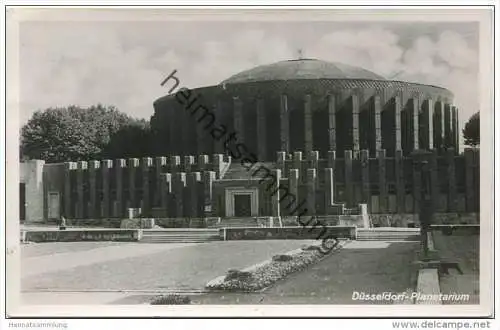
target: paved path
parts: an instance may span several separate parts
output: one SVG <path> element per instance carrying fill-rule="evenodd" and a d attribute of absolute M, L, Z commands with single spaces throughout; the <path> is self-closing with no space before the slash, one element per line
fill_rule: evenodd
<path fill-rule="evenodd" d="M 392 292 L 397 293 L 404 292 L 412 285 L 411 264 L 419 246 L 419 242 L 390 242 L 368 241 L 353 241 L 340 250 L 305 271 L 294 274 L 284 281 L 270 288 L 263 293 L 253 294 L 208 294 L 194 297 L 193 303 L 202 304 L 330 304 L 366 304 L 366 301 L 352 301 L 353 291 L 372 293 Z M 391 301 L 382 301 L 381 304 L 391 304 Z"/>
<path fill-rule="evenodd" d="M 83 301 L 96 301 L 107 302 L 113 295 L 108 292 L 124 290 L 201 290 L 209 280 L 226 273 L 231 268 L 241 269 L 268 259 L 275 255 L 299 248 L 315 241 L 291 240 L 236 241 L 204 243 L 154 244 L 125 243 L 118 245 L 99 247 L 85 251 L 63 252 L 46 255 L 26 257 L 21 259 L 22 287 L 24 294 L 24 301 L 44 301 L 48 304 L 56 302 L 62 303 L 63 299 L 68 299 L 68 303 L 78 300 L 77 295 L 81 296 Z M 109 291 L 96 294 L 91 298 L 92 294 L 84 291 Z M 40 291 L 54 291 L 49 293 Z"/>

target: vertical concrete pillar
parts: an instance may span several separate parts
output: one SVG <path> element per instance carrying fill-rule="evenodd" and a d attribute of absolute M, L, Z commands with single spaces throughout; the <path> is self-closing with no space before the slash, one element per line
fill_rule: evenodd
<path fill-rule="evenodd" d="M 420 208 L 421 197 L 422 187 L 422 177 L 421 172 L 422 166 L 420 162 L 419 155 L 417 155 L 412 158 L 413 166 L 413 187 L 412 192 L 414 204 L 413 202 L 413 213 L 418 213 Z"/>
<path fill-rule="evenodd" d="M 458 109 L 459 108 L 455 107 L 455 119 L 456 117 L 455 126 L 455 133 L 456 131 L 455 137 L 456 141 L 455 142 L 455 150 L 457 155 L 459 154 L 460 150 L 460 136 L 461 132 L 459 128 L 459 116 Z"/>
<path fill-rule="evenodd" d="M 345 195 L 344 193 L 346 203 L 349 207 L 352 206 L 354 199 L 353 192 L 354 194 L 353 188 L 352 167 L 352 151 L 350 150 L 345 150 L 344 153 L 345 178 Z"/>
<path fill-rule="evenodd" d="M 171 210 L 169 210 L 169 200 L 172 193 L 172 175 L 169 173 L 161 173 L 160 178 L 160 205 L 163 210 L 165 210 L 165 216 L 168 216 L 167 217 L 172 214 Z"/>
<path fill-rule="evenodd" d="M 308 168 L 307 171 L 307 204 L 308 214 L 312 216 L 316 215 L 316 200 L 317 178 L 317 170 L 314 168 Z"/>
<path fill-rule="evenodd" d="M 135 199 L 137 198 L 136 191 L 137 187 L 136 183 L 137 179 L 137 169 L 139 166 L 140 162 L 138 158 L 130 158 L 128 161 L 128 175 L 129 181 L 128 179 L 129 187 L 128 206 L 134 208 L 139 207 L 139 202 Z"/>
<path fill-rule="evenodd" d="M 298 169 L 294 168 L 289 170 L 288 181 L 288 186 L 290 194 L 290 195 L 296 197 L 291 199 L 293 200 L 287 205 L 287 209 L 291 211 L 289 215 L 294 216 L 296 216 L 296 208 L 298 207 L 299 201 L 299 186 L 300 182 L 299 173 L 300 173 Z"/>
<path fill-rule="evenodd" d="M 434 205 L 439 201 L 440 191 L 439 181 L 438 174 L 438 161 L 437 156 L 438 158 L 437 150 L 433 150 L 431 155 L 430 156 L 430 161 L 429 166 L 430 172 L 430 176 L 431 184 L 430 182 L 431 194 L 431 198 L 434 204 Z"/>
<path fill-rule="evenodd" d="M 143 190 L 142 199 L 142 204 L 141 208 L 142 208 L 141 212 L 146 215 L 150 213 L 151 207 L 150 184 L 150 171 L 153 164 L 153 159 L 149 157 L 144 157 L 141 162 L 142 176 L 142 192 Z"/>
<path fill-rule="evenodd" d="M 183 217 L 187 215 L 185 214 L 184 213 L 184 193 L 186 185 L 186 173 L 182 172 L 179 172 L 174 174 L 173 185 L 173 190 L 175 201 L 175 211 L 176 217 Z"/>
<path fill-rule="evenodd" d="M 404 160 L 402 150 L 398 150 L 395 154 L 395 167 L 396 189 L 396 198 L 397 212 L 402 213 L 406 212 L 406 207 L 405 202 L 406 198 L 406 194 L 404 170 Z"/>
<path fill-rule="evenodd" d="M 101 217 L 106 218 L 110 216 L 110 188 L 110 171 L 113 167 L 113 161 L 109 159 L 106 159 L 101 162 L 102 186 L 102 192 L 101 211 L 100 213 Z"/>
<path fill-rule="evenodd" d="M 203 154 L 198 156 L 198 171 L 203 172 L 207 170 L 210 170 L 209 165 L 210 162 L 209 157 L 208 155 Z"/>
<path fill-rule="evenodd" d="M 352 150 L 356 156 L 359 152 L 360 148 L 359 123 L 359 100 L 358 95 L 355 94 L 351 96 L 352 108 L 352 124 L 351 122 L 352 128 Z"/>
<path fill-rule="evenodd" d="M 319 151 L 312 151 L 308 154 L 309 168 L 318 168 L 319 158 Z"/>
<path fill-rule="evenodd" d="M 289 153 L 289 125 L 290 127 L 289 119 L 289 115 L 288 102 L 287 95 L 281 95 L 280 102 L 280 130 L 281 148 L 285 153 Z"/>
<path fill-rule="evenodd" d="M 80 219 L 85 217 L 85 209 L 87 204 L 87 200 L 85 200 L 84 193 L 84 172 L 88 170 L 88 163 L 85 161 L 78 161 L 77 164 L 77 200 L 78 202 L 77 207 L 76 218 L 80 218 Z"/>
<path fill-rule="evenodd" d="M 267 160 L 267 126 L 265 109 L 264 104 L 264 100 L 259 98 L 257 101 L 257 128 L 258 150 L 257 155 L 259 160 Z"/>
<path fill-rule="evenodd" d="M 75 217 L 71 209 L 73 202 L 72 198 L 71 175 L 71 171 L 75 169 L 75 163 L 71 162 L 66 162 L 65 164 L 64 179 L 64 210 L 63 215 L 67 218 L 71 218 Z"/>
<path fill-rule="evenodd" d="M 441 101 L 436 102 L 434 107 L 433 124 L 433 133 L 434 137 L 433 140 L 434 144 L 434 148 L 438 150 L 444 148 L 444 111 L 445 113 L 444 107 L 444 103 Z"/>
<path fill-rule="evenodd" d="M 300 151 L 295 151 L 293 154 L 293 165 L 292 165 L 294 169 L 297 169 L 301 174 L 302 162 L 302 152 Z"/>
<path fill-rule="evenodd" d="M 328 134 L 329 150 L 336 150 L 337 147 L 336 142 L 336 99 L 334 95 L 329 95 L 328 98 Z"/>
<path fill-rule="evenodd" d="M 124 159 L 116 159 L 115 162 L 116 187 L 116 200 L 114 204 L 113 210 L 113 214 L 115 217 L 119 217 L 123 216 L 124 210 L 124 197 L 123 193 L 124 189 L 123 179 L 124 171 L 123 169 L 127 167 L 126 160 Z"/>
<path fill-rule="evenodd" d="M 277 168 L 281 170 L 281 171 L 285 171 L 285 166 L 286 156 L 287 154 L 283 151 L 278 151 L 277 154 L 277 160 L 276 164 Z"/>
<path fill-rule="evenodd" d="M 453 143 L 453 134 L 452 113 L 452 105 L 448 104 L 445 104 L 444 109 L 444 142 L 445 148 L 451 148 Z"/>
<path fill-rule="evenodd" d="M 381 116 L 382 136 L 382 149 L 385 149 L 387 153 L 391 156 L 395 155 L 396 151 L 401 150 L 401 95 L 395 95 L 391 100 L 389 104 L 385 108 Z"/>
<path fill-rule="evenodd" d="M 242 100 L 238 97 L 233 97 L 233 111 L 234 131 L 237 133 L 239 142 L 241 143 L 245 141 L 244 127 L 244 122 L 243 105 Z"/>
<path fill-rule="evenodd" d="M 452 106 L 451 113 L 451 118 L 452 126 L 451 128 L 452 132 L 451 136 L 452 138 L 451 145 L 454 149 L 457 152 L 454 154 L 458 154 L 459 149 L 457 148 L 459 147 L 458 142 L 458 132 L 457 128 L 458 124 L 457 119 L 458 121 L 457 114 L 457 108 L 454 106 Z"/>
<path fill-rule="evenodd" d="M 475 212 L 474 207 L 474 195 L 475 191 L 474 182 L 474 152 L 471 148 L 467 148 L 464 150 L 465 166 L 465 192 L 466 212 Z"/>
<path fill-rule="evenodd" d="M 378 151 L 378 164 L 379 186 L 379 191 L 380 195 L 379 202 L 379 208 L 381 213 L 386 213 L 388 208 L 388 190 L 387 186 L 386 163 L 386 153 L 385 149 L 383 149 Z"/>
<path fill-rule="evenodd" d="M 180 156 L 176 155 L 174 156 L 169 157 L 169 172 L 174 173 L 179 172 L 180 170 L 181 164 L 181 160 Z"/>
<path fill-rule="evenodd" d="M 221 166 L 223 162 L 224 158 L 224 155 L 222 154 L 214 154 L 212 157 L 212 169 L 216 174 L 216 178 L 219 179 L 221 178 L 221 170 L 222 170 Z"/>
<path fill-rule="evenodd" d="M 88 162 L 89 168 L 89 192 L 88 215 L 89 218 L 95 218 L 100 216 L 100 204 L 97 200 L 97 172 L 100 167 L 100 161 L 93 160 Z"/>
<path fill-rule="evenodd" d="M 334 184 L 333 169 L 331 168 L 325 168 L 324 171 L 324 179 L 325 201 L 325 210 L 324 214 L 328 214 L 330 207 L 334 204 L 335 200 L 334 198 L 335 194 Z"/>
<path fill-rule="evenodd" d="M 280 196 L 281 194 L 279 189 L 280 187 L 281 173 L 283 172 L 279 169 L 273 169 L 272 173 L 276 179 L 276 183 L 275 188 L 272 192 L 271 199 L 271 213 L 273 217 L 279 217 L 280 215 Z"/>
<path fill-rule="evenodd" d="M 422 110 L 419 121 L 420 125 L 420 128 L 419 132 L 420 136 L 420 148 L 427 150 L 430 150 L 434 148 L 433 137 L 433 113 L 434 105 L 432 99 L 426 99 L 423 103 Z"/>
<path fill-rule="evenodd" d="M 404 116 L 403 129 L 401 134 L 403 135 L 403 150 L 404 154 L 408 155 L 415 150 L 419 149 L 418 141 L 419 137 L 418 126 L 418 107 L 419 101 L 416 97 L 408 100 L 408 102 L 404 112 Z"/>
<path fill-rule="evenodd" d="M 203 176 L 204 194 L 205 198 L 204 205 L 205 214 L 209 215 L 212 214 L 213 192 L 213 184 L 216 179 L 216 173 L 213 171 L 205 171 L 207 172 L 203 172 Z"/>
<path fill-rule="evenodd" d="M 382 149 L 382 142 L 381 119 L 381 104 L 380 95 L 375 95 L 373 98 L 373 106 L 371 109 L 373 113 L 371 117 L 373 118 L 373 136 L 369 136 L 373 139 L 373 145 L 370 145 L 370 148 L 374 150 L 374 156 L 376 153 L 376 151 Z"/>
<path fill-rule="evenodd" d="M 87 161 L 78 161 L 76 171 L 77 197 L 76 218 L 84 218 L 85 214 L 85 206 L 87 203 L 84 196 L 84 184 L 86 184 L 85 179 L 85 173 L 88 169 L 88 165 Z"/>
<path fill-rule="evenodd" d="M 368 203 L 369 205 L 370 199 L 370 187 L 369 164 L 369 151 L 367 150 L 361 150 L 360 155 L 361 170 L 362 192 L 362 197 L 363 203 Z"/>
<path fill-rule="evenodd" d="M 189 193 L 189 201 L 188 209 L 190 213 L 189 216 L 193 218 L 202 217 L 201 207 L 204 202 L 199 200 L 199 195 L 200 197 L 199 191 L 201 180 L 201 172 L 192 172 L 187 174 L 187 185 Z"/>
<path fill-rule="evenodd" d="M 394 148 L 394 152 L 397 152 L 398 150 L 402 150 L 401 141 L 401 110 L 402 104 L 401 96 L 399 95 L 395 97 L 394 102 L 394 142 L 395 140 Z"/>
<path fill-rule="evenodd" d="M 188 156 L 184 156 L 184 171 L 188 173 L 192 171 L 195 164 L 195 160 L 194 156 L 190 155 L 186 155 Z"/>
<path fill-rule="evenodd" d="M 304 135 L 305 150 L 306 154 L 309 154 L 313 149 L 313 132 L 312 121 L 313 123 L 312 116 L 312 106 L 311 95 L 306 95 L 304 101 L 304 131 L 305 137 Z"/>
<path fill-rule="evenodd" d="M 332 169 L 333 181 L 333 187 L 332 185 L 333 193 L 333 199 L 335 203 L 336 201 L 337 192 L 336 189 L 336 154 L 335 150 L 329 150 L 327 153 L 327 167 Z"/>
<path fill-rule="evenodd" d="M 457 193 L 456 184 L 455 161 L 455 150 L 451 148 L 446 151 L 447 169 L 448 169 L 447 173 L 448 177 L 447 183 L 448 181 L 448 212 L 452 212 L 452 213 L 457 211 Z"/>
<path fill-rule="evenodd" d="M 155 171 L 155 196 L 153 200 L 154 201 L 154 205 L 157 206 L 161 205 L 162 196 L 161 193 L 161 186 L 160 181 L 161 183 L 160 177 L 163 172 L 163 170 L 167 163 L 167 158 L 165 157 L 155 157 L 155 167 L 154 165 Z"/>

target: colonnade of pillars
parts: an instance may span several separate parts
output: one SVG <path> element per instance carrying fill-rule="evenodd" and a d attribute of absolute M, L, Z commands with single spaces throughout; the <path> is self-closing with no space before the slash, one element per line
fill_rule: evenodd
<path fill-rule="evenodd" d="M 280 151 L 290 152 L 298 150 L 308 153 L 314 150 L 319 150 L 323 158 L 328 150 L 351 150 L 357 155 L 360 149 L 368 149 L 371 156 L 375 156 L 378 150 L 386 149 L 388 156 L 394 156 L 400 149 L 405 156 L 418 149 L 434 150 L 459 149 L 458 108 L 449 103 L 416 97 L 405 99 L 400 93 L 387 100 L 377 93 L 361 103 L 361 97 L 355 93 L 346 98 L 335 95 L 326 95 L 326 106 L 318 107 L 314 95 L 303 95 L 300 106 L 298 103 L 290 104 L 290 98 L 286 95 L 280 95 L 278 103 L 259 99 L 251 101 L 251 107 L 244 98 L 233 97 L 231 105 L 225 104 L 226 108 L 222 109 L 222 102 L 217 103 L 212 110 L 217 119 L 223 118 L 229 129 L 238 134 L 238 141 L 255 145 L 255 150 L 251 150 L 261 160 L 271 160 L 275 152 Z M 224 148 L 220 141 L 214 141 L 202 128 L 207 122 L 200 121 L 197 125 L 193 119 L 186 119 L 187 111 L 178 108 L 184 119 L 180 122 L 174 118 L 170 119 L 170 140 L 175 142 L 174 153 L 186 153 L 224 152 Z M 247 111 L 251 111 L 254 116 L 250 122 Z M 298 144 L 292 141 L 299 133 Z M 182 134 L 182 141 L 178 141 L 178 134 Z M 294 126 L 301 129 L 293 130 Z"/>

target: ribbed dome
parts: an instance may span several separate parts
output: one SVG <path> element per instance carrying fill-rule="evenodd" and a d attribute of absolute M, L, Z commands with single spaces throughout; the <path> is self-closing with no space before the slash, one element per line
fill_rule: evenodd
<path fill-rule="evenodd" d="M 299 59 L 295 60 L 281 61 L 273 64 L 263 65 L 238 73 L 223 81 L 221 84 L 226 84 L 252 82 L 260 81 L 279 80 L 310 79 L 355 79 L 378 80 L 385 80 L 385 78 L 372 72 L 359 67 L 333 62 L 329 62 L 313 59 Z"/>

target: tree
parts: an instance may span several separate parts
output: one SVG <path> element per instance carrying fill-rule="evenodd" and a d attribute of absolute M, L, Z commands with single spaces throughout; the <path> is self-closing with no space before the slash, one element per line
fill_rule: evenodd
<path fill-rule="evenodd" d="M 50 162 L 58 162 L 96 159 L 106 156 L 103 152 L 107 147 L 115 134 L 139 121 L 120 112 L 112 106 L 98 105 L 85 108 L 75 106 L 71 106 L 64 108 L 50 108 L 43 111 L 37 111 L 21 130 L 21 137 L 20 152 L 22 159 L 40 159 Z"/>
<path fill-rule="evenodd" d="M 465 125 L 463 131 L 462 131 L 464 139 L 464 144 L 467 145 L 474 147 L 479 146 L 480 142 L 480 117 L 479 112 L 476 112 L 475 114 L 470 117 L 468 121 Z"/>
<path fill-rule="evenodd" d="M 152 150 L 151 130 L 150 129 L 149 122 L 145 120 L 137 120 L 122 127 L 112 135 L 108 144 L 103 149 L 103 157 L 110 159 L 123 158 L 130 158 L 135 157 L 135 158 L 151 156 L 153 155 Z"/>

